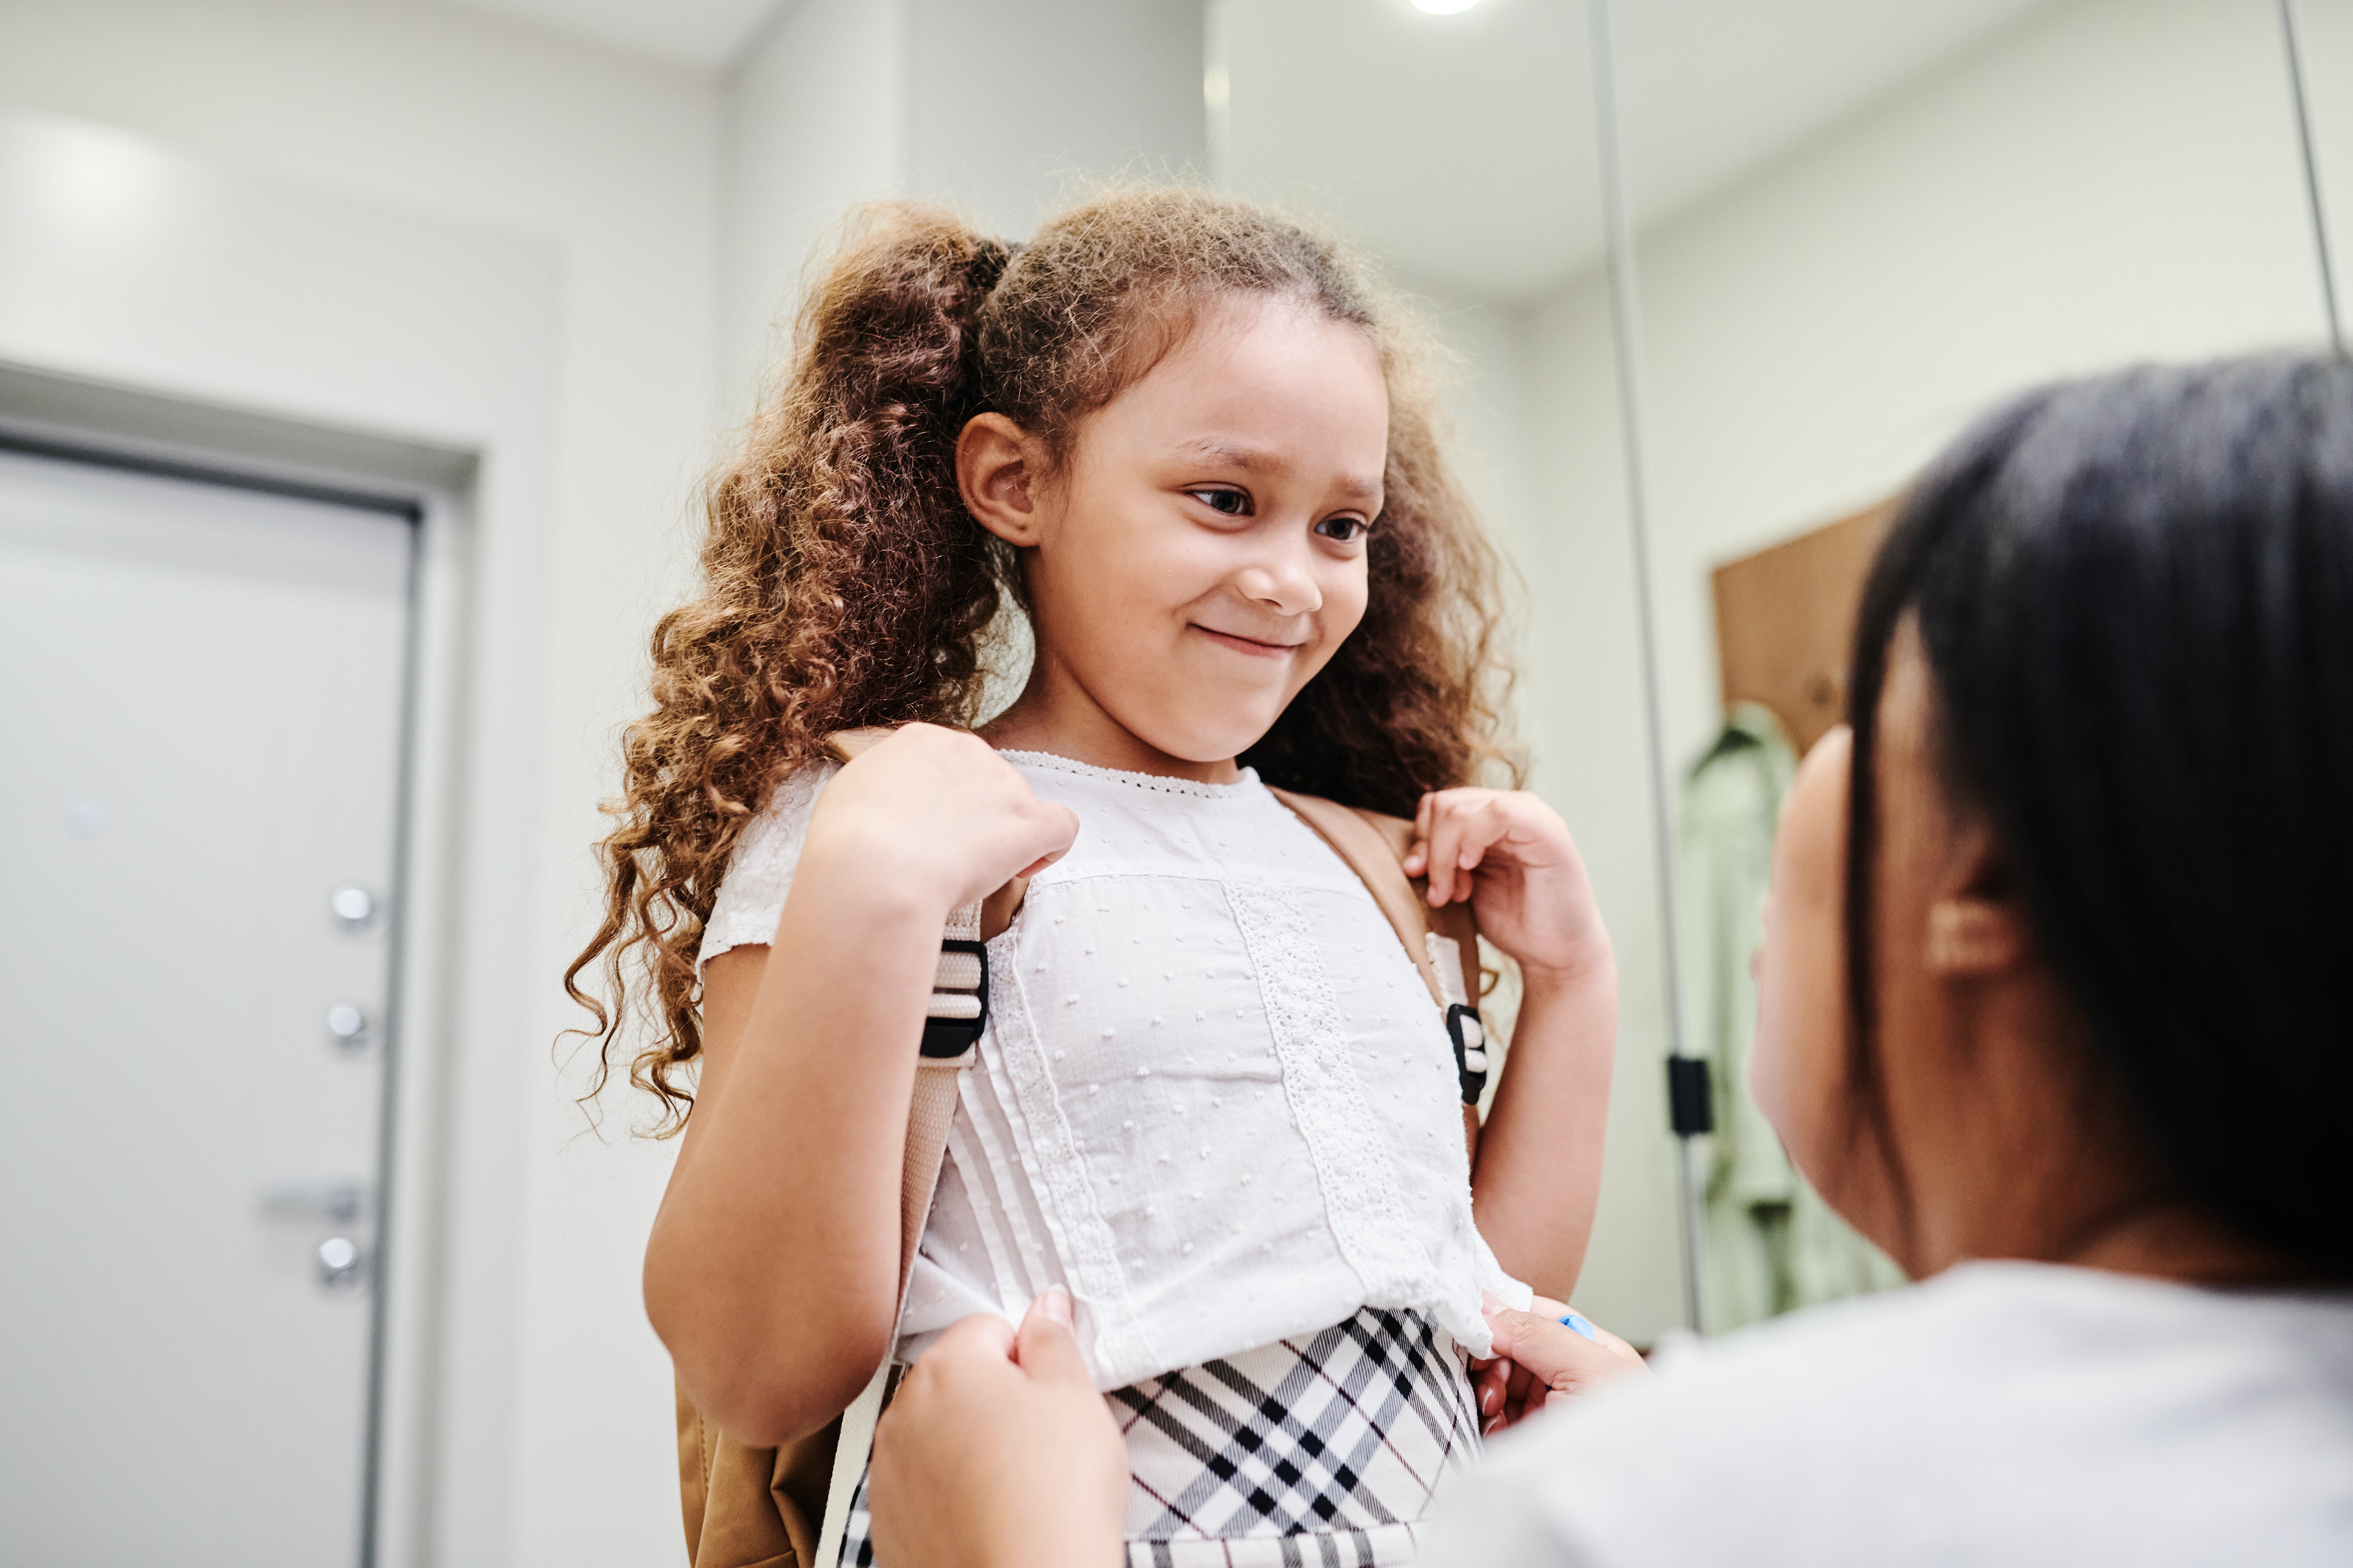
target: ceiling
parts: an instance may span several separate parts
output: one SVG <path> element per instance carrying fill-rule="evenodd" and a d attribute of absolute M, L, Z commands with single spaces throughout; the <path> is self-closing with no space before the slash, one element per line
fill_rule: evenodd
<path fill-rule="evenodd" d="M 1493 297 L 1523 297 L 1591 264 L 1601 244 L 1588 14 L 1584 0 L 1486 0 L 1454 16 L 1428 16 L 1405 0 L 1212 0 L 1229 85 L 1222 174 L 1230 188 L 1326 216 L 1419 284 Z M 1962 55 L 2052 0 L 1619 0 L 1612 6 L 1628 183 L 1638 222 L 1654 223 L 1704 199 Z M 442 0 L 694 69 L 723 70 L 786 0 Z"/>

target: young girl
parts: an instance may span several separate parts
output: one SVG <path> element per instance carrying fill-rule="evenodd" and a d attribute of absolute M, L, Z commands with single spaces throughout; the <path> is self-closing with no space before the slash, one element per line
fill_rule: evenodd
<path fill-rule="evenodd" d="M 683 1146 L 647 1253 L 647 1304 L 687 1394 L 730 1436 L 776 1445 L 822 1426 L 892 1351 L 901 1163 L 919 1035 L 945 916 L 1020 874 L 1030 879 L 1013 926 L 987 945 L 991 996 L 979 1067 L 965 1074 L 936 1199 L 896 1324 L 898 1355 L 975 1310 L 1018 1318 L 1034 1297 L 1065 1287 L 1096 1384 L 1117 1393 L 1134 1482 L 1126 1518 L 1134 1562 L 1402 1562 L 1439 1480 L 1476 1449 L 1465 1358 L 1489 1350 L 1482 1293 L 1568 1295 L 1581 1260 L 1597 1184 L 1615 1006 L 1609 942 L 1557 816 L 1526 795 L 1471 787 L 1497 752 L 1489 552 L 1445 467 L 1409 341 L 1356 267 L 1331 246 L 1245 205 L 1174 190 L 1094 199 L 1008 248 L 939 212 L 881 209 L 837 258 L 807 303 L 796 360 L 712 505 L 704 595 L 662 622 L 654 642 L 656 710 L 628 740 L 628 810 L 612 853 L 611 918 L 583 962 L 649 943 L 665 1029 L 637 1075 L 676 1107 L 700 1065 Z M 1511 1065 L 1468 1159 L 1454 1052 L 1414 963 L 1359 880 L 1268 784 L 1411 818 L 1433 905 L 1466 899 L 1525 980 Z M 1020 697 L 973 737 L 994 623 L 1008 594 L 1035 642 Z M 905 727 L 845 767 L 827 760 L 827 737 L 852 727 Z M 844 1560 L 872 1561 L 861 1487 Z"/>

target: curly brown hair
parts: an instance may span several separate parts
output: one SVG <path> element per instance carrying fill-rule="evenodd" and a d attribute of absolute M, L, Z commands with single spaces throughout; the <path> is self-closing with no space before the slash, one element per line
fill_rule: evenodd
<path fill-rule="evenodd" d="M 1258 207 L 1191 189 L 1146 188 L 1099 194 L 1049 221 L 1025 247 L 981 237 L 947 210 L 904 202 L 863 208 L 800 309 L 790 362 L 737 455 L 709 486 L 701 595 L 660 618 L 651 640 L 653 711 L 626 731 L 618 826 L 601 844 L 608 892 L 602 925 L 565 973 L 566 991 L 595 1016 L 603 1086 L 636 968 L 649 984 L 655 1037 L 630 1063 L 629 1080 L 660 1098 L 667 1130 L 681 1124 L 693 1099 L 683 1070 L 702 1051 L 696 954 L 737 838 L 780 780 L 821 758 L 832 732 L 866 726 L 976 721 L 999 613 L 1022 602 L 1015 552 L 965 512 L 954 468 L 957 439 L 973 416 L 996 411 L 1042 440 L 1050 466 L 1066 459 L 1078 426 L 1177 346 L 1206 304 L 1238 292 L 1289 298 L 1365 330 L 1380 353 L 1391 400 L 1385 507 L 1368 540 L 1368 604 L 1360 626 L 1242 761 L 1271 784 L 1391 814 L 1412 815 L 1421 793 L 1519 770 L 1502 740 L 1506 673 L 1496 659 L 1498 562 L 1442 456 L 1426 336 L 1341 246 Z M 602 957 L 613 1008 L 578 983 Z"/>

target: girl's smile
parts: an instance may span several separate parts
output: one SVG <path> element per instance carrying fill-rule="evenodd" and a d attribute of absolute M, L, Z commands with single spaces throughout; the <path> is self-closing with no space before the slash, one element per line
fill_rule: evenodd
<path fill-rule="evenodd" d="M 1195 623 L 1189 624 L 1189 629 L 1198 632 L 1216 644 L 1252 658 L 1286 659 L 1305 645 L 1305 639 L 1293 640 L 1257 639 Z"/>

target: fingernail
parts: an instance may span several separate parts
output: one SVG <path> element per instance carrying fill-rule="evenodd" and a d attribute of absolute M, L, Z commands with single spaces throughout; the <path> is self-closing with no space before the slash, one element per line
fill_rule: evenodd
<path fill-rule="evenodd" d="M 1505 1310 L 1505 1304 L 1491 1291 L 1482 1289 L 1482 1315 L 1493 1316 Z"/>
<path fill-rule="evenodd" d="M 1046 1318 L 1067 1329 L 1074 1330 L 1074 1304 L 1071 1292 L 1064 1287 L 1058 1285 L 1051 1288 L 1039 1299 L 1039 1309 Z"/>

